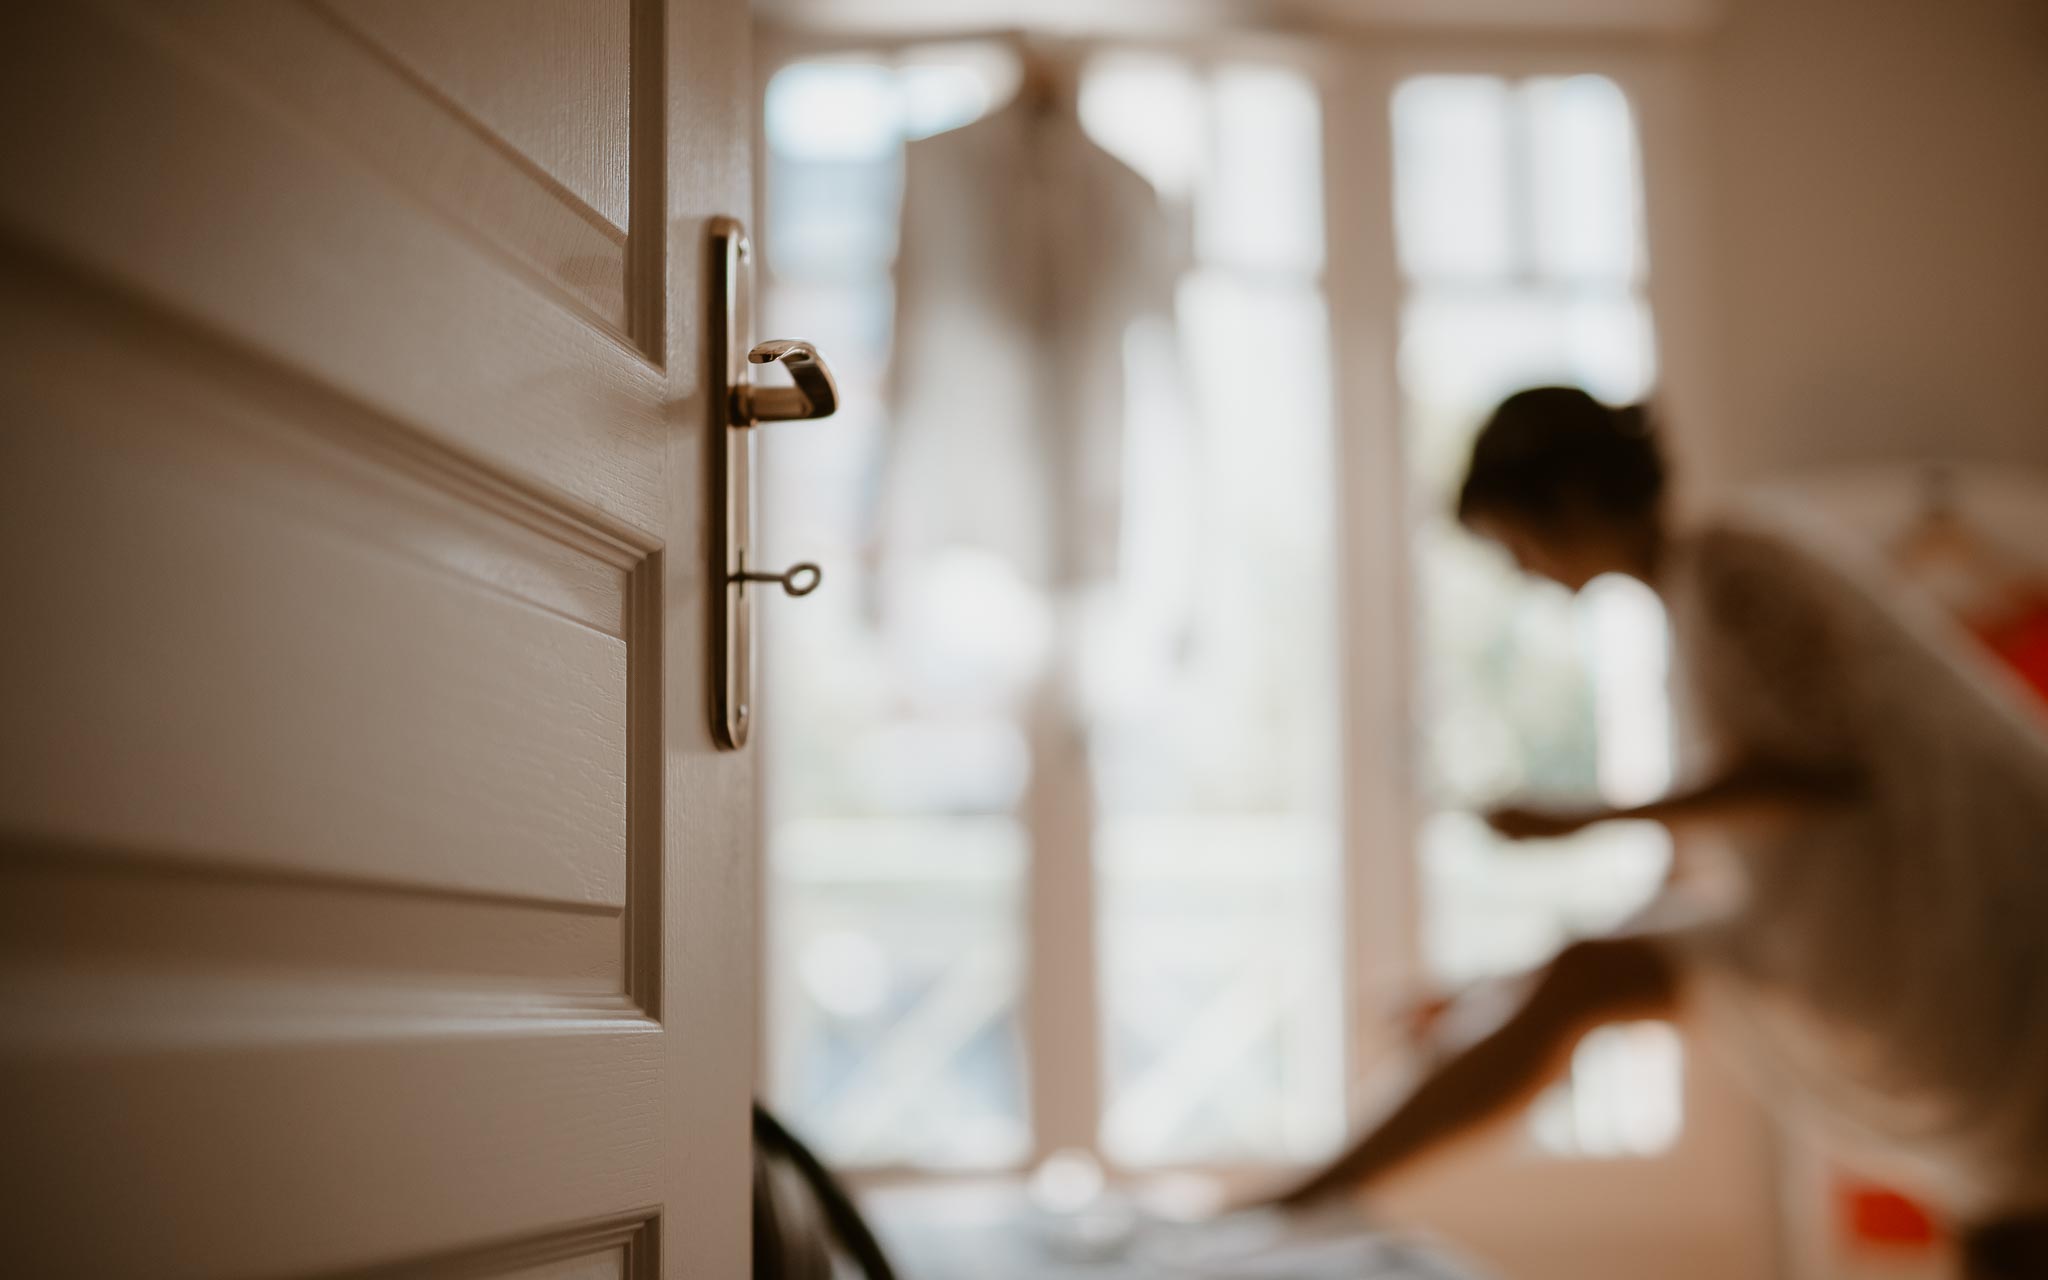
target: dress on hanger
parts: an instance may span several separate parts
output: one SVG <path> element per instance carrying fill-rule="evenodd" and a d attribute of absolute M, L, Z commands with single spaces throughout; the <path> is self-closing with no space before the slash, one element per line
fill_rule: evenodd
<path fill-rule="evenodd" d="M 895 556 L 943 546 L 971 546 L 1001 555 L 1028 582 L 1056 593 L 1115 573 L 1125 402 L 1123 367 L 1126 330 L 1140 317 L 1171 314 L 1175 264 L 1169 225 L 1150 183 L 1088 138 L 1070 101 L 1020 99 L 969 125 L 908 146 L 896 272 L 896 325 L 891 377 L 892 420 L 880 506 L 885 554 Z"/>

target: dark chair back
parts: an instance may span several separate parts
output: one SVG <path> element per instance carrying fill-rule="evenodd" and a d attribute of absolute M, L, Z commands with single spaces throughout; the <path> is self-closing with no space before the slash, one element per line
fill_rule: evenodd
<path fill-rule="evenodd" d="M 895 1274 L 869 1226 L 845 1188 L 801 1141 L 758 1103 L 753 1108 L 754 1158 L 754 1193 L 753 1212 L 754 1280 L 831 1280 L 835 1247 L 852 1261 L 866 1280 L 895 1280 Z"/>

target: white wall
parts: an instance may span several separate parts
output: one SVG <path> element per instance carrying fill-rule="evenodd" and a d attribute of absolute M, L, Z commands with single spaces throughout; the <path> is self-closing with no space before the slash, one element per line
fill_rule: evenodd
<path fill-rule="evenodd" d="M 2038 0 L 1734 0 L 1699 56 L 1704 161 L 1691 184 L 1709 262 L 1705 362 L 1714 379 L 1712 437 L 1688 442 L 1717 479 L 1745 480 L 1789 466 L 1919 454 L 1949 454 L 1985 460 L 2048 461 L 2048 5 Z"/>

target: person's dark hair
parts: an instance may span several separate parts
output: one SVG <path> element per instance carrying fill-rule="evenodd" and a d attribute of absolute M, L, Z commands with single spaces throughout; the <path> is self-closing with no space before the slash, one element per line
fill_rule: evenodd
<path fill-rule="evenodd" d="M 1645 406 L 1609 407 L 1579 388 L 1554 386 L 1522 390 L 1503 401 L 1478 434 L 1455 510 L 1461 523 L 1488 513 L 1518 518 L 1540 527 L 1552 527 L 1568 513 L 1626 522 L 1654 516 L 1665 490 L 1666 468 Z"/>

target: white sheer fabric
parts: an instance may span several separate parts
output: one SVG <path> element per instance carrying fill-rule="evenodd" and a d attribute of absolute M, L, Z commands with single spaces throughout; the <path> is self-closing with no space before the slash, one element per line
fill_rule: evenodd
<path fill-rule="evenodd" d="M 891 399 L 896 410 L 882 507 L 890 554 L 962 545 L 995 552 L 1037 586 L 1061 589 L 1110 576 L 1116 564 L 1125 402 L 1123 372 L 1125 330 L 1144 316 L 1170 316 L 1174 266 L 1169 229 L 1152 186 L 1088 138 L 1070 102 L 1014 103 L 979 121 L 910 145 L 906 153 Z"/>

